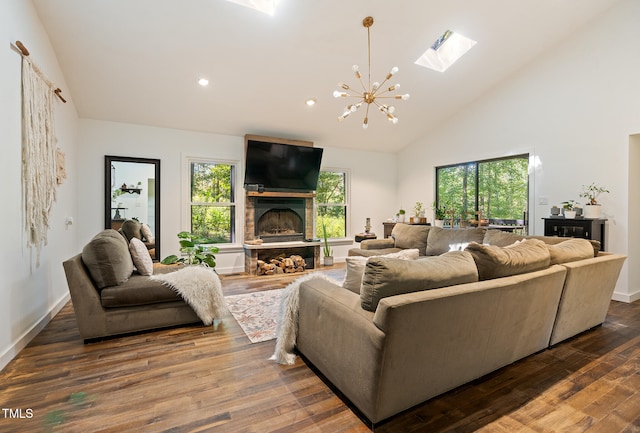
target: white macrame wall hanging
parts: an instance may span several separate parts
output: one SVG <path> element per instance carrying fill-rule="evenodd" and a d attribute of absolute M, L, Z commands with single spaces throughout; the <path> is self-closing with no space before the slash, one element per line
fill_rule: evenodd
<path fill-rule="evenodd" d="M 22 53 L 22 98 L 23 102 L 22 161 L 23 195 L 25 214 L 25 227 L 27 235 L 27 247 L 36 249 L 36 266 L 40 265 L 40 255 L 42 247 L 47 244 L 47 235 L 50 225 L 50 213 L 56 198 L 56 187 L 67 176 L 64 167 L 64 154 L 56 148 L 56 141 L 53 103 L 56 96 L 66 102 L 59 94 L 59 90 L 45 77 L 29 58 L 27 49 L 18 40 L 17 44 Z"/>

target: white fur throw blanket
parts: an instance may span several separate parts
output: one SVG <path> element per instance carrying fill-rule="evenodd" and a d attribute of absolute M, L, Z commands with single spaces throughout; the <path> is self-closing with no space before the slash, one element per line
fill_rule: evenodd
<path fill-rule="evenodd" d="M 298 327 L 299 287 L 302 282 L 317 278 L 324 279 L 337 285 L 341 285 L 341 283 L 322 273 L 315 272 L 298 278 L 287 286 L 281 299 L 278 316 L 276 332 L 276 345 L 274 354 L 268 359 L 273 360 L 279 363 L 291 365 L 295 363 L 296 357 L 294 353 L 294 347 L 296 342 Z"/>
<path fill-rule="evenodd" d="M 220 279 L 213 269 L 205 266 L 188 266 L 180 270 L 163 274 L 158 274 L 148 277 L 153 280 L 158 281 L 176 291 L 192 308 L 205 325 L 211 325 L 215 318 L 221 319 L 227 312 L 226 306 L 223 297 Z"/>

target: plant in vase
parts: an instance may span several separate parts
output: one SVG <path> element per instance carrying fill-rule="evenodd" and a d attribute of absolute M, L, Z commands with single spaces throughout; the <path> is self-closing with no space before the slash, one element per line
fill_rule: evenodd
<path fill-rule="evenodd" d="M 447 205 L 445 204 L 442 206 L 437 206 L 437 202 L 435 200 L 433 204 L 434 216 L 434 223 L 436 227 L 443 227 L 444 225 L 444 220 L 446 219 L 447 215 L 447 208 L 446 210 Z"/>
<path fill-rule="evenodd" d="M 220 252 L 218 247 L 206 245 L 214 242 L 211 239 L 193 234 L 189 232 L 183 231 L 178 234 L 180 248 L 180 252 L 186 254 L 188 257 L 179 257 L 175 255 L 171 255 L 162 260 L 161 263 L 167 265 L 180 263 L 189 264 L 202 264 L 215 269 L 216 263 L 214 253 Z"/>
<path fill-rule="evenodd" d="M 582 191 L 579 196 L 587 199 L 587 202 L 584 207 L 584 217 L 597 219 L 601 217 L 601 205 L 597 201 L 599 196 L 603 193 L 609 193 L 609 190 L 594 183 L 588 185 L 582 185 Z"/>
<path fill-rule="evenodd" d="M 324 262 L 323 262 L 325 266 L 332 266 L 333 264 L 333 259 L 332 250 L 329 245 L 328 243 L 328 239 L 326 225 L 323 219 L 322 224 L 323 240 L 324 244 L 323 248 Z"/>
<path fill-rule="evenodd" d="M 565 218 L 572 219 L 576 218 L 576 214 L 577 202 L 573 200 L 570 200 L 562 202 L 562 206 L 564 210 L 564 214 Z"/>
<path fill-rule="evenodd" d="M 419 202 L 416 202 L 413 209 L 414 215 L 415 216 L 411 218 L 411 222 L 415 224 L 417 224 L 421 222 L 421 218 L 424 218 L 424 208 L 423 203 Z"/>
<path fill-rule="evenodd" d="M 406 212 L 405 210 L 401 208 L 396 215 L 397 219 L 397 222 L 403 223 L 405 222 Z"/>

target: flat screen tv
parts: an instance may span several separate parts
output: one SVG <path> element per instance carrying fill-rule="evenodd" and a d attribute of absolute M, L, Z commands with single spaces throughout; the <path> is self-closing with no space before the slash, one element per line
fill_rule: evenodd
<path fill-rule="evenodd" d="M 245 177 L 244 185 L 246 189 L 251 190 L 282 192 L 307 192 L 316 191 L 323 150 L 321 148 L 248 140 L 246 154 Z"/>

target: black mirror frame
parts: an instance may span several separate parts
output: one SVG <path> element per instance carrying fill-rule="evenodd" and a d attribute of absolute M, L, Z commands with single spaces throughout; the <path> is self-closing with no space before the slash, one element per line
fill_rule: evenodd
<path fill-rule="evenodd" d="M 160 163 L 160 159 L 143 158 L 107 155 L 105 155 L 105 190 L 104 228 L 111 228 L 111 201 L 112 203 L 111 168 L 112 162 L 125 162 L 149 164 L 154 164 L 155 180 L 155 216 L 154 220 L 155 250 L 155 254 L 154 261 L 161 261 L 160 250 Z"/>

